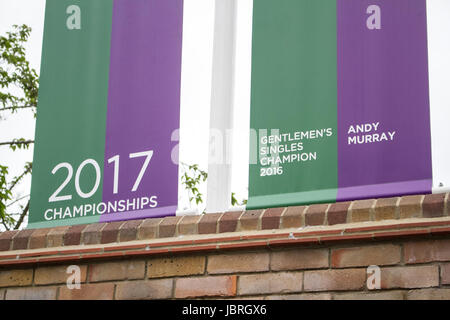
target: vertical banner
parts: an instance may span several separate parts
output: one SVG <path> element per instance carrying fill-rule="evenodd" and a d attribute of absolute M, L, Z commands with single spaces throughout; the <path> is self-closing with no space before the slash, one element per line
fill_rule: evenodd
<path fill-rule="evenodd" d="M 178 199 L 178 164 L 177 143 L 171 137 L 179 128 L 182 32 L 183 0 L 94 0 L 47 0 L 34 159 L 29 228 L 35 228 L 175 215 Z"/>
<path fill-rule="evenodd" d="M 251 115 L 251 160 L 250 167 L 248 208 L 274 207 L 431 192 L 432 182 L 429 91 L 428 84 L 427 15 L 425 0 L 326 0 L 322 1 L 304 0 L 256 0 L 254 4 Z"/>
<path fill-rule="evenodd" d="M 430 117 L 428 78 L 427 27 L 426 0 L 364 0 L 354 1 L 338 0 L 337 16 L 338 32 L 338 130 L 339 136 L 338 165 L 339 172 L 338 201 L 373 197 L 383 197 L 403 194 L 430 193 L 432 185 Z"/>
<path fill-rule="evenodd" d="M 136 199 L 136 205 L 129 205 L 125 211 L 111 215 L 102 215 L 101 221 L 119 220 L 169 215 L 175 215 L 178 202 L 178 159 L 172 159 L 172 151 L 175 145 L 171 140 L 174 132 L 179 129 L 180 121 L 181 45 L 182 19 L 182 0 L 135 0 L 131 1 L 115 0 L 113 14 L 107 122 L 106 129 L 105 172 L 103 194 L 103 201 L 113 203 L 125 199 Z M 145 205 L 152 207 L 142 210 L 142 202 L 147 198 L 152 202 L 157 202 L 157 206 L 151 203 Z M 114 174 L 118 167 L 118 184 L 114 182 Z M 114 186 L 118 186 L 119 190 L 114 191 Z"/>

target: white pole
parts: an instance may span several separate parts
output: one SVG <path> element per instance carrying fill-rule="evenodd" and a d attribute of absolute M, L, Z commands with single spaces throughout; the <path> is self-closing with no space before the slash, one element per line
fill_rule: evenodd
<path fill-rule="evenodd" d="M 228 210 L 231 205 L 231 154 L 230 141 L 227 137 L 233 127 L 234 74 L 235 69 L 236 26 L 237 4 L 237 0 L 215 0 L 215 20 L 211 98 L 210 121 L 210 134 L 209 157 L 207 188 L 207 199 L 206 212 L 210 213 L 223 212 Z"/>
<path fill-rule="evenodd" d="M 432 1 L 427 1 L 427 14 L 429 73 L 430 99 L 431 134 L 432 140 L 432 159 L 433 181 L 433 193 L 439 193 L 450 192 L 450 150 L 449 148 L 450 132 L 448 128 L 448 120 L 450 117 L 450 92 L 447 87 L 450 81 L 450 63 L 448 59 L 450 52 L 450 40 L 448 37 L 450 30 L 450 2 L 447 0 L 434 0 Z"/>

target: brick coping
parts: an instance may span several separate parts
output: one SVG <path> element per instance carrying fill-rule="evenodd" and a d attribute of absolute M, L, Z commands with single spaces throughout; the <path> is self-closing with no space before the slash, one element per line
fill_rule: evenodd
<path fill-rule="evenodd" d="M 295 240 L 296 234 L 308 229 L 317 237 L 321 232 L 329 236 L 340 235 L 340 240 L 344 240 L 351 228 L 366 228 L 366 233 L 391 229 L 403 229 L 402 225 L 408 225 L 409 233 L 413 233 L 421 228 L 424 234 L 433 234 L 430 228 L 434 225 L 444 228 L 450 227 L 450 222 L 446 217 L 450 216 L 450 193 L 418 195 L 400 197 L 352 201 L 329 204 L 265 209 L 191 216 L 182 216 L 73 226 L 30 230 L 0 232 L 0 256 L 7 256 L 3 253 L 22 259 L 21 252 L 25 251 L 42 252 L 55 252 L 99 248 L 108 251 L 109 246 L 125 246 L 142 245 L 140 241 L 146 243 L 174 241 L 200 241 L 213 243 L 225 238 L 231 238 L 248 241 L 250 236 L 266 238 L 269 234 L 276 238 L 287 237 L 287 241 Z M 288 236 L 293 233 L 294 240 Z M 187 240 L 190 236 L 194 240 Z M 43 261 L 38 259 L 33 262 Z"/>
<path fill-rule="evenodd" d="M 133 258 L 192 253 L 215 252 L 230 250 L 251 250 L 263 248 L 275 249 L 288 246 L 314 246 L 339 242 L 380 241 L 421 236 L 419 237 L 427 239 L 436 239 L 450 234 L 450 216 L 431 219 L 426 218 L 416 219 L 406 219 L 402 221 L 382 221 L 369 223 L 353 223 L 345 225 L 331 226 L 323 226 L 272 230 L 244 231 L 212 235 L 196 235 L 184 236 L 162 239 L 138 240 L 121 243 L 82 245 L 64 247 L 33 249 L 0 252 L 0 267 L 20 266 L 68 262 L 81 263 L 92 260 Z"/>

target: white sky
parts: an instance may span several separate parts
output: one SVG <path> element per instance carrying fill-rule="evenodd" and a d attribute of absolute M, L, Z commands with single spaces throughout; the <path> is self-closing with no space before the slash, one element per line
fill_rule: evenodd
<path fill-rule="evenodd" d="M 189 164 L 199 164 L 202 170 L 207 170 L 209 117 L 213 39 L 214 15 L 214 0 L 185 0 L 184 11 L 182 88 L 181 95 L 180 161 Z M 236 70 L 235 109 L 235 128 L 246 137 L 248 136 L 249 121 L 250 83 L 251 28 L 252 0 L 239 0 L 238 5 L 238 28 Z M 33 68 L 40 72 L 40 66 L 45 8 L 45 0 L 0 0 L 0 34 L 5 34 L 15 24 L 26 24 L 33 29 L 30 39 L 27 45 L 27 56 Z M 248 139 L 235 138 L 233 154 L 233 171 L 232 190 L 236 193 L 239 200 L 247 199 L 248 171 Z M 0 141 L 5 141 L 19 137 L 34 139 L 34 119 L 31 112 L 21 112 L 17 115 L 8 115 L 6 120 L 0 121 Z M 10 177 L 20 174 L 25 162 L 32 160 L 33 150 L 11 152 L 3 146 L 0 150 L 0 161 L 10 166 Z M 28 195 L 31 180 L 29 177 L 18 190 L 21 195 Z M 180 205 L 182 210 L 186 205 L 186 199 L 182 198 Z M 206 185 L 201 192 L 206 194 Z"/>

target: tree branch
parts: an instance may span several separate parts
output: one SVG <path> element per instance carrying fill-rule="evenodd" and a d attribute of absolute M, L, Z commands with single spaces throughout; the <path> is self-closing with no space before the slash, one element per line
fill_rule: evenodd
<path fill-rule="evenodd" d="M 21 225 L 22 224 L 25 217 L 28 212 L 30 203 L 30 201 L 29 200 L 26 206 L 21 214 L 19 219 L 16 224 L 14 228 L 14 230 L 18 230 Z"/>
<path fill-rule="evenodd" d="M 0 108 L 0 112 L 3 111 L 13 110 L 13 111 L 17 109 L 21 109 L 36 108 L 36 106 L 35 105 L 31 105 L 29 106 L 24 106 L 12 107 Z"/>
<path fill-rule="evenodd" d="M 28 140 L 24 141 L 14 141 L 4 142 L 0 142 L 0 146 L 9 145 L 26 145 L 31 144 L 35 142 L 34 140 Z"/>
<path fill-rule="evenodd" d="M 2 223 L 6 230 L 7 231 L 11 230 L 10 229 L 6 224 L 4 220 L 5 219 L 2 219 Z"/>
<path fill-rule="evenodd" d="M 17 199 L 11 203 L 5 206 L 8 207 L 9 207 L 18 202 L 30 196 L 29 193 L 28 195 L 21 197 Z"/>
<path fill-rule="evenodd" d="M 12 192 L 12 190 L 22 179 L 25 175 L 31 172 L 32 168 L 32 163 L 27 163 L 27 166 L 26 164 L 24 172 L 13 181 L 9 189 L 7 190 L 10 192 Z"/>

